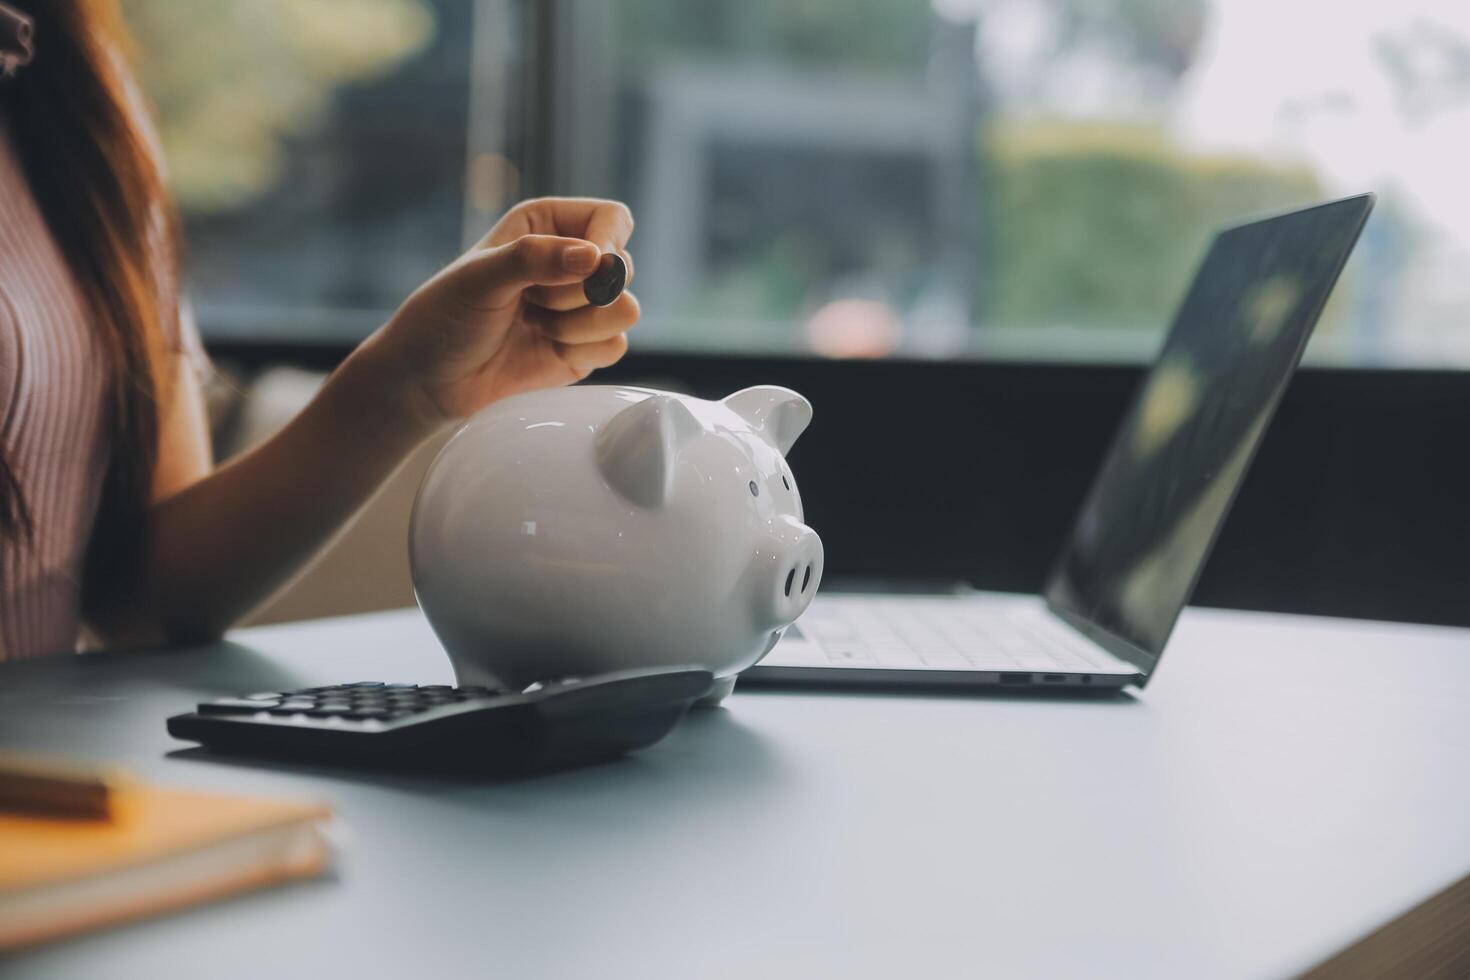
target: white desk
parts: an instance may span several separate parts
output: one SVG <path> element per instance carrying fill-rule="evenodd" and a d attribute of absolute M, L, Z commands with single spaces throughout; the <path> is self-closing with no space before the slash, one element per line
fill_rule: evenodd
<path fill-rule="evenodd" d="M 325 798 L 351 831 L 334 876 L 50 946 L 10 962 L 5 975 L 23 977 L 508 977 L 1255 977 L 1288 975 L 1312 966 L 1470 871 L 1470 631 L 1190 610 L 1148 691 L 1116 700 L 737 692 L 723 709 L 700 712 L 654 749 L 606 766 L 510 784 L 469 784 L 214 762 L 166 736 L 164 718 L 212 695 L 364 679 L 448 682 L 452 674 L 416 611 L 239 632 L 232 643 L 197 651 L 0 666 L 0 744 L 118 758 L 158 781 L 199 788 Z"/>

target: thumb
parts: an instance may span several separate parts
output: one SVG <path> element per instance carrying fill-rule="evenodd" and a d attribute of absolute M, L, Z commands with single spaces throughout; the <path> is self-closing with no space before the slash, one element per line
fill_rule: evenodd
<path fill-rule="evenodd" d="M 464 286 L 475 295 L 475 305 L 488 310 L 504 308 L 517 302 L 522 291 L 531 286 L 555 286 L 581 282 L 597 268 L 601 253 L 597 246 L 582 239 L 545 235 L 526 235 L 504 245 L 471 252 L 462 263 L 459 276 Z"/>

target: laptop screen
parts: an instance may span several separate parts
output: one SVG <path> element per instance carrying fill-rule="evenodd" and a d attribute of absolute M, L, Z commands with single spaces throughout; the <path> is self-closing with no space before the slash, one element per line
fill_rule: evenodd
<path fill-rule="evenodd" d="M 1144 381 L 1087 496 L 1069 542 L 1044 590 L 1052 610 L 1146 674 L 1153 669 L 1177 618 L 1188 599 L 1230 505 L 1327 298 L 1371 208 L 1372 195 L 1363 195 L 1229 229 L 1215 238 L 1179 310 L 1156 363 Z"/>

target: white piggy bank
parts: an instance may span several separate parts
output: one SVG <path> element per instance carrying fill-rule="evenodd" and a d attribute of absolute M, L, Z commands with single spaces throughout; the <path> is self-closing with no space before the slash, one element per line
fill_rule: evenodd
<path fill-rule="evenodd" d="M 506 399 L 481 411 L 458 431 L 431 464 L 415 501 L 410 530 L 410 559 L 418 602 L 450 657 L 460 683 L 521 688 L 535 681 L 636 667 L 691 664 L 706 667 L 720 679 L 711 697 L 727 694 L 737 673 L 757 662 L 810 603 L 822 576 L 823 550 L 819 536 L 804 522 L 800 495 L 784 455 L 811 420 L 811 405 L 793 390 L 768 386 L 748 388 L 717 402 L 640 388 L 583 386 L 530 393 Z"/>

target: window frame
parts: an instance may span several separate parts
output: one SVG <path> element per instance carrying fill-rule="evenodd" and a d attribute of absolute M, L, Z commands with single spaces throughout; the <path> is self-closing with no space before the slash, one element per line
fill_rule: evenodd
<path fill-rule="evenodd" d="M 680 387 L 714 398 L 749 384 L 782 383 L 808 394 L 817 408 L 816 422 L 792 453 L 810 520 L 827 541 L 831 578 L 948 583 L 962 579 L 980 587 L 1020 591 L 1037 590 L 1145 367 L 1139 364 L 1016 361 L 827 360 L 806 356 L 761 356 L 646 350 L 635 347 L 619 365 L 595 374 L 589 383 L 640 383 Z M 1470 370 L 1305 366 L 1298 370 L 1221 536 L 1195 599 L 1202 605 L 1470 626 L 1470 451 Z M 554 66 L 575 41 L 566 12 L 577 0 L 522 4 L 530 71 L 519 102 L 506 110 L 520 115 L 521 197 L 544 195 L 575 184 L 580 193 L 597 193 L 596 182 L 556 164 L 575 107 Z M 208 343 L 212 356 L 246 376 L 278 363 L 329 371 L 351 351 L 352 343 L 312 339 L 288 342 L 233 337 Z M 484 216 L 466 212 L 466 237 Z M 516 0 L 475 0 L 507 8 Z"/>

